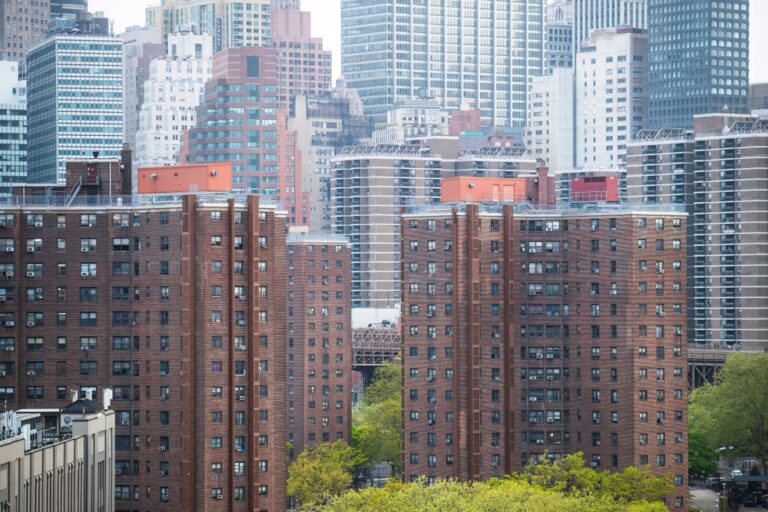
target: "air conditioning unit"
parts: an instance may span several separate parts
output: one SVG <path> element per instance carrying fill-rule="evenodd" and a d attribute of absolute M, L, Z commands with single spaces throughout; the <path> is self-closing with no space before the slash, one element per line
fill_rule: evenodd
<path fill-rule="evenodd" d="M 127 221 L 122 221 L 121 223 L 121 227 L 129 227 L 129 222 Z"/>
<path fill-rule="evenodd" d="M 43 227 L 43 222 L 41 221 L 37 221 L 34 223 L 34 227 L 40 228 Z"/>
<path fill-rule="evenodd" d="M 550 381 L 551 381 L 555 378 L 552 376 L 547 376 L 547 380 Z"/>
<path fill-rule="evenodd" d="M 554 354 L 547 354 L 546 357 L 546 359 L 554 359 Z"/>
<path fill-rule="evenodd" d="M 501 377 L 499 376 L 495 376 L 493 380 L 497 382 L 500 382 L 501 381 Z"/>
<path fill-rule="evenodd" d="M 610 295 L 617 295 L 617 290 L 610 290 Z"/>
<path fill-rule="evenodd" d="M 27 374 L 27 376 L 32 377 L 36 376 L 36 372 L 34 371 L 28 371 Z"/>
<path fill-rule="evenodd" d="M 89 277 L 89 272 L 81 272 L 81 277 Z"/>
<path fill-rule="evenodd" d="M 6 371 L 0 371 L 0 377 L 5 377 L 6 375 Z"/>
<path fill-rule="evenodd" d="M 168 449 L 167 448 L 166 446 L 160 446 L 159 449 L 159 451 L 164 452 Z"/>
<path fill-rule="evenodd" d="M 244 295 L 239 295 L 238 294 L 237 299 L 241 301 L 246 301 L 246 296 Z"/>
<path fill-rule="evenodd" d="M 433 425 L 435 422 L 435 420 L 433 419 L 428 419 L 427 422 L 428 425 Z"/>
<path fill-rule="evenodd" d="M 15 321 L 11 320 L 6 320 L 5 322 L 5 326 L 8 327 L 14 327 L 15 325 Z M 6 347 L 6 351 L 12 351 L 15 349 L 12 347 Z"/>
<path fill-rule="evenodd" d="M 87 346 L 82 346 L 80 347 L 81 351 L 85 351 L 85 352 L 89 351 L 89 346 L 85 345 Z"/>
<path fill-rule="evenodd" d="M 89 252 L 89 248 L 87 247 L 81 247 L 81 252 L 85 253 Z"/>
<path fill-rule="evenodd" d="M 30 253 L 34 253 L 35 252 L 35 248 L 31 246 L 26 248 L 26 252 Z"/>
<path fill-rule="evenodd" d="M 119 469 L 116 469 L 115 472 L 116 475 L 121 475 L 122 473 L 123 472 Z"/>
<path fill-rule="evenodd" d="M 552 418 L 547 418 L 546 422 L 549 423 L 554 423 L 554 419 Z"/>
<path fill-rule="evenodd" d="M 429 359 L 432 360 L 436 360 L 437 356 L 436 358 L 436 355 L 433 355 L 429 356 Z"/>
<path fill-rule="evenodd" d="M 497 463 L 493 463 L 491 464 L 492 468 L 494 468 L 498 467 L 498 464 Z"/>
<path fill-rule="evenodd" d="M 213 496 L 214 499 L 217 500 L 223 500 L 223 495 L 217 495 Z"/>
<path fill-rule="evenodd" d="M 160 473 L 161 476 L 168 476 L 168 471 L 166 470 L 161 470 Z"/>
<path fill-rule="evenodd" d="M 86 226 L 90 228 L 95 227 L 95 223 L 91 222 L 90 221 Z"/>
<path fill-rule="evenodd" d="M 529 375 L 529 380 L 537 380 L 537 377 L 533 375 L 531 375 L 530 377 Z"/>
<path fill-rule="evenodd" d="M 57 228 L 65 228 L 66 226 L 66 224 L 64 223 L 58 223 L 57 226 Z"/>
<path fill-rule="evenodd" d="M 28 321 L 26 325 L 28 326 L 26 327 L 33 327 L 37 324 L 33 321 Z"/>
<path fill-rule="evenodd" d="M 537 401 L 537 397 L 530 397 L 529 400 L 531 402 L 535 402 Z"/>
<path fill-rule="evenodd" d="M 246 324 L 246 321 L 244 320 L 238 320 L 238 325 L 243 326 L 247 325 Z"/>
<path fill-rule="evenodd" d="M 26 271 L 26 276 L 31 278 L 35 277 L 35 272 L 33 271 L 28 271 L 27 273 Z"/>
<path fill-rule="evenodd" d="M 543 359 L 544 357 L 544 355 L 540 353 L 537 353 L 536 355 L 536 359 Z"/>
<path fill-rule="evenodd" d="M 437 402 L 436 398 L 432 398 L 428 401 L 432 404 L 436 404 Z"/>
<path fill-rule="evenodd" d="M 238 400 L 240 401 L 244 401 L 246 400 L 246 396 L 244 395 L 240 395 L 242 396 L 238 396 Z"/>
<path fill-rule="evenodd" d="M 14 252 L 15 248 L 10 246 L 7 246 L 5 249 L 5 251 L 10 253 Z"/>
<path fill-rule="evenodd" d="M 168 372 L 166 371 L 161 371 L 160 374 L 162 376 L 167 376 L 168 374 Z"/>
<path fill-rule="evenodd" d="M 133 225 L 134 228 L 136 228 L 140 227 L 140 223 L 138 222 L 134 222 Z"/>
<path fill-rule="evenodd" d="M 592 289 L 591 294 L 592 296 L 596 296 L 597 295 L 597 291 L 593 290 Z"/>
<path fill-rule="evenodd" d="M 596 462 L 591 462 L 591 467 L 598 467 L 598 463 Z"/>
<path fill-rule="evenodd" d="M 601 445 L 601 441 L 597 440 L 592 444 L 595 446 L 599 446 Z"/>

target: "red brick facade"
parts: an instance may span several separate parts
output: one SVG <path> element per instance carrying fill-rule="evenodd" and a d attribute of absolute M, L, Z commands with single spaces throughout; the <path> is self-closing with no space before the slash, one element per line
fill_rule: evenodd
<path fill-rule="evenodd" d="M 290 234 L 288 244 L 288 376 L 289 380 L 288 435 L 293 447 L 293 454 L 297 455 L 303 450 L 321 443 L 341 439 L 351 442 L 351 380 L 352 362 L 350 290 L 350 247 L 345 238 L 326 235 L 315 237 Z"/>
<path fill-rule="evenodd" d="M 521 469 L 531 459 L 580 451 L 595 469 L 618 469 L 629 466 L 649 466 L 653 471 L 675 474 L 677 490 L 666 502 L 670 508 L 686 509 L 687 503 L 687 440 L 685 215 L 668 210 L 614 208 L 560 212 L 544 209 L 514 213 L 513 205 L 488 210 L 468 203 L 459 209 L 427 210 L 402 216 L 402 320 L 404 383 L 403 404 L 403 476 L 454 477 L 464 480 L 483 479 Z"/>
<path fill-rule="evenodd" d="M 0 387 L 8 408 L 65 407 L 71 399 L 70 389 L 94 388 L 100 401 L 105 387 L 115 391 L 112 406 L 117 415 L 116 510 L 189 511 L 285 511 L 287 421 L 285 216 L 272 207 L 260 207 L 257 196 L 248 196 L 244 202 L 223 196 L 189 196 L 175 202 L 155 203 L 146 198 L 125 198 L 126 206 L 100 206 L 96 196 L 93 206 L 41 206 L 7 207 L 2 210 L 0 306 Z"/>

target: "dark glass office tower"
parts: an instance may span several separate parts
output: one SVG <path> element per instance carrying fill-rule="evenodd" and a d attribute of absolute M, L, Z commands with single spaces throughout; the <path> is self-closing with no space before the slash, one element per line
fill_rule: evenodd
<path fill-rule="evenodd" d="M 78 13 L 83 12 L 87 12 L 87 0 L 50 0 L 50 15 L 51 19 L 64 18 L 68 18 L 75 19 Z"/>
<path fill-rule="evenodd" d="M 649 0 L 649 43 L 650 81 L 649 128 L 673 127 L 692 128 L 694 115 L 724 111 L 746 113 L 748 97 L 749 64 L 749 0 L 734 0 L 715 2 L 708 0 Z"/>

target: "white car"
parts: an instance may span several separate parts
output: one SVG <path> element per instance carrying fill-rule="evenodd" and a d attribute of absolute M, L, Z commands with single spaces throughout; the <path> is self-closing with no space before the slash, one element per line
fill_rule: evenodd
<path fill-rule="evenodd" d="M 735 477 L 739 477 L 743 476 L 743 474 L 742 470 L 737 469 L 733 469 L 731 472 L 731 476 L 735 478 Z"/>

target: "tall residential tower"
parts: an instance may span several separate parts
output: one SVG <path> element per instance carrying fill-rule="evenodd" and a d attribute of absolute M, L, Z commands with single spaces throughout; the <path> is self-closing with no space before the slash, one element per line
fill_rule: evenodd
<path fill-rule="evenodd" d="M 453 2 L 437 3 L 420 0 L 370 2 L 363 0 L 341 0 L 342 72 L 352 88 L 357 89 L 365 105 L 366 114 L 378 122 L 386 122 L 386 112 L 398 101 L 418 97 L 435 99 L 448 110 L 458 110 L 464 102 L 472 108 L 480 108 L 484 125 L 522 127 L 526 121 L 527 93 L 531 78 L 545 71 L 544 0 L 500 0 L 466 3 Z"/>

